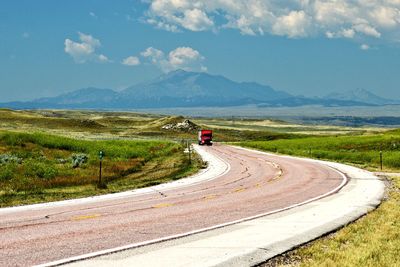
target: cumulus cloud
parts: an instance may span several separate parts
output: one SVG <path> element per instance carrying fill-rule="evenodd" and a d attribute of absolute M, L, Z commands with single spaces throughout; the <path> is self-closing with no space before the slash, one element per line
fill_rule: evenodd
<path fill-rule="evenodd" d="M 129 66 L 135 66 L 140 65 L 140 61 L 138 57 L 134 56 L 130 56 L 126 58 L 122 61 L 123 66 L 124 65 Z"/>
<path fill-rule="evenodd" d="M 80 63 L 81 64 L 90 61 L 103 63 L 110 62 L 110 61 L 106 55 L 96 53 L 96 49 L 101 46 L 101 42 L 97 39 L 89 35 L 79 32 L 79 38 L 80 42 L 76 42 L 69 39 L 65 39 L 64 46 L 65 44 L 64 51 L 72 57 L 76 63 Z"/>
<path fill-rule="evenodd" d="M 277 18 L 275 23 L 272 28 L 273 30 L 272 32 L 277 35 L 287 36 L 291 38 L 304 37 L 308 35 L 308 30 L 311 22 L 309 18 L 304 11 L 291 11 L 288 15 L 284 15 Z"/>
<path fill-rule="evenodd" d="M 158 28 L 174 32 L 185 30 L 196 31 L 206 31 L 211 30 L 215 31 L 226 28 L 238 29 L 242 35 L 262 35 L 267 33 L 273 35 L 285 36 L 289 38 L 304 38 L 313 36 L 324 35 L 329 38 L 344 38 L 360 40 L 371 38 L 391 41 L 400 36 L 400 0 L 359 0 L 353 1 L 341 0 L 211 0 L 148 0 L 148 9 L 145 14 L 147 22 Z"/>
<path fill-rule="evenodd" d="M 143 58 L 152 64 L 156 66 L 166 73 L 174 70 L 181 69 L 189 71 L 207 71 L 207 69 L 202 63 L 205 58 L 196 50 L 190 47 L 179 47 L 171 51 L 167 54 L 160 50 L 152 47 L 150 47 L 141 53 L 141 55 Z"/>

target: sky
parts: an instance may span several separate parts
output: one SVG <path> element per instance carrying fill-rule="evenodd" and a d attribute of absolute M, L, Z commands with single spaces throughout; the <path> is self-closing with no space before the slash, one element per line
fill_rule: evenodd
<path fill-rule="evenodd" d="M 178 69 L 222 75 L 235 81 L 254 81 L 295 95 L 318 96 L 360 88 L 366 89 L 383 97 L 400 99 L 400 0 L 202 0 L 120 0 L 116 1 L 104 0 L 0 0 L 0 102 L 27 100 L 49 96 L 54 96 L 81 88 L 92 87 L 120 90 L 135 84 L 150 80 L 164 73 Z"/>

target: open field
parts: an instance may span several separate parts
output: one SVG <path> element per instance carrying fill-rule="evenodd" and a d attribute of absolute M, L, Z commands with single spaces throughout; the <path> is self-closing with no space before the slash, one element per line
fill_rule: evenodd
<path fill-rule="evenodd" d="M 0 129 L 16 131 L 40 131 L 78 138 L 93 139 L 128 139 L 137 138 L 142 139 L 146 138 L 171 139 L 196 139 L 196 131 L 172 131 L 161 129 L 164 125 L 184 120 L 182 116 L 170 116 L 154 115 L 130 112 L 105 112 L 83 111 L 51 110 L 21 111 L 16 111 L 5 109 L 0 109 Z M 304 135 L 359 134 L 369 132 L 379 132 L 387 129 L 381 127 L 349 127 L 326 125 L 305 125 L 285 122 L 281 120 L 261 118 L 256 119 L 252 118 L 194 118 L 190 120 L 201 127 L 215 129 L 215 141 L 266 140 L 297 137 Z"/>
<path fill-rule="evenodd" d="M 166 141 L 111 140 L 97 141 L 80 140 L 40 133 L 29 134 L 10 132 L 0 132 L 0 207 L 15 205 L 74 198 L 120 191 L 153 185 L 173 180 L 197 171 L 200 165 L 195 159 L 194 164 L 188 164 L 187 157 L 183 152 L 183 145 Z M 103 163 L 103 181 L 108 187 L 101 189 L 97 189 L 99 166 L 98 154 L 101 149 L 106 154 Z"/>
<path fill-rule="evenodd" d="M 312 125 L 291 123 L 280 120 L 266 119 L 252 119 L 238 118 L 222 119 L 224 118 L 216 119 L 212 118 L 206 119 L 197 118 L 195 121 L 210 128 L 215 128 L 227 130 L 252 131 L 272 132 L 296 135 L 332 135 L 355 134 L 359 134 L 367 132 L 379 132 L 383 130 L 383 128 L 375 127 L 351 127 L 328 125 Z"/>
<path fill-rule="evenodd" d="M 335 136 L 313 137 L 302 138 L 287 140 L 263 141 L 251 141 L 237 143 L 240 145 L 257 149 L 276 153 L 300 156 L 342 162 L 350 164 L 354 164 L 360 167 L 375 170 L 380 169 L 380 157 L 379 152 L 383 151 L 383 166 L 384 170 L 400 170 L 400 130 L 392 130 L 382 133 L 345 136 Z"/>

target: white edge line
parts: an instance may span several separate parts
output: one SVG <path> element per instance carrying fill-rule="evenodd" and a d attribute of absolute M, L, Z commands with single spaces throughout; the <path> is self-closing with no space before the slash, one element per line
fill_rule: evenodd
<path fill-rule="evenodd" d="M 339 186 L 328 192 L 321 195 L 293 205 L 287 207 L 248 217 L 233 221 L 204 228 L 184 233 L 151 240 L 137 243 L 130 244 L 110 249 L 103 250 L 78 256 L 63 259 L 51 262 L 38 265 L 35 265 L 35 267 L 44 267 L 64 265 L 65 264 L 101 256 L 144 246 L 189 236 L 191 235 L 200 233 L 236 224 L 255 219 L 276 213 L 288 210 L 296 207 L 304 205 L 309 203 L 323 198 L 335 193 L 345 186 L 348 181 L 348 177 L 342 172 L 326 164 L 321 163 L 339 173 L 343 177 L 343 181 Z M 255 150 L 245 149 L 243 150 L 247 150 L 263 153 L 263 152 Z M 301 159 L 303 158 L 289 157 L 292 158 Z"/>

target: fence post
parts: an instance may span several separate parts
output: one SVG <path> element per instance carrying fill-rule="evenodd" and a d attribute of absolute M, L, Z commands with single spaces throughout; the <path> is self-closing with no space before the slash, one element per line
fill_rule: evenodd
<path fill-rule="evenodd" d="M 187 143 L 189 158 L 189 164 L 191 164 L 191 151 L 190 142 L 189 139 Z"/>
<path fill-rule="evenodd" d="M 100 158 L 99 167 L 99 175 L 98 188 L 102 188 L 103 187 L 102 182 L 102 160 L 104 156 L 104 152 L 102 151 L 100 151 L 99 154 L 99 160 Z"/>

